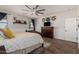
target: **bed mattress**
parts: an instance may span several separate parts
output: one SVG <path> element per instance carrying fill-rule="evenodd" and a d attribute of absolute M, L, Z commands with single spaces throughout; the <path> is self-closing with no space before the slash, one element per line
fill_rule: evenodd
<path fill-rule="evenodd" d="M 19 50 L 26 48 L 31 47 L 37 44 L 42 44 L 43 43 L 43 39 L 42 38 L 39 34 L 26 32 L 20 32 L 18 33 L 14 33 L 15 35 L 15 37 L 11 39 L 4 39 L 1 43 L 1 45 L 4 45 L 7 53 L 8 53 Z M 29 51 L 28 50 L 28 52 L 29 52 Z"/>

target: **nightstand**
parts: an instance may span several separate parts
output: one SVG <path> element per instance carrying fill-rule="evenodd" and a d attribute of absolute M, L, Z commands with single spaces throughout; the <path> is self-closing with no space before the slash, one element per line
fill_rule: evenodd
<path fill-rule="evenodd" d="M 4 46 L 2 46 L 4 45 L 0 46 L 0 54 L 6 54 L 6 51 Z"/>

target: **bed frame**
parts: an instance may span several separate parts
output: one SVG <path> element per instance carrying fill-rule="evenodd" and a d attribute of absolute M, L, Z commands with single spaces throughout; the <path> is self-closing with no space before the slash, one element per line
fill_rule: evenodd
<path fill-rule="evenodd" d="M 43 48 L 41 52 L 40 52 L 40 54 L 44 52 L 44 45 L 42 44 L 41 46 L 28 53 L 29 54 L 34 54 L 35 50 L 36 51 L 41 48 Z M 39 54 L 39 53 L 35 53 L 35 54 Z"/>
<path fill-rule="evenodd" d="M 0 54 L 7 54 L 6 51 L 5 47 L 4 46 L 0 46 Z M 29 54 L 33 54 L 36 50 L 41 49 L 39 48 L 44 48 L 44 47 L 43 43 L 41 46 L 28 53 Z M 44 49 L 41 51 L 43 52 L 44 50 Z M 38 54 L 38 53 L 37 52 L 37 54 Z"/>

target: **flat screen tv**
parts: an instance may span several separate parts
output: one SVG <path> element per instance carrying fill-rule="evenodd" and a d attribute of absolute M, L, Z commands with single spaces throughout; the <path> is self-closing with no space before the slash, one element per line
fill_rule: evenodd
<path fill-rule="evenodd" d="M 50 26 L 52 24 L 50 22 L 46 22 L 45 21 L 44 26 Z"/>
<path fill-rule="evenodd" d="M 6 13 L 0 12 L 0 20 L 2 20 L 6 15 Z"/>

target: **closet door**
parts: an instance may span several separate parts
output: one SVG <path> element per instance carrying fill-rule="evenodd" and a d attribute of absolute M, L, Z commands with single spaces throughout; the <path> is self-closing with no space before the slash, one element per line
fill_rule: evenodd
<path fill-rule="evenodd" d="M 77 18 L 77 28 L 78 28 L 77 32 L 77 36 L 78 40 L 77 38 L 78 43 L 77 41 L 78 45 L 78 49 L 79 47 L 79 18 Z"/>
<path fill-rule="evenodd" d="M 76 18 L 68 18 L 70 19 L 66 19 L 65 22 L 65 40 L 72 41 L 72 42 L 76 42 L 77 32 L 77 26 L 76 21 L 77 23 Z"/>

